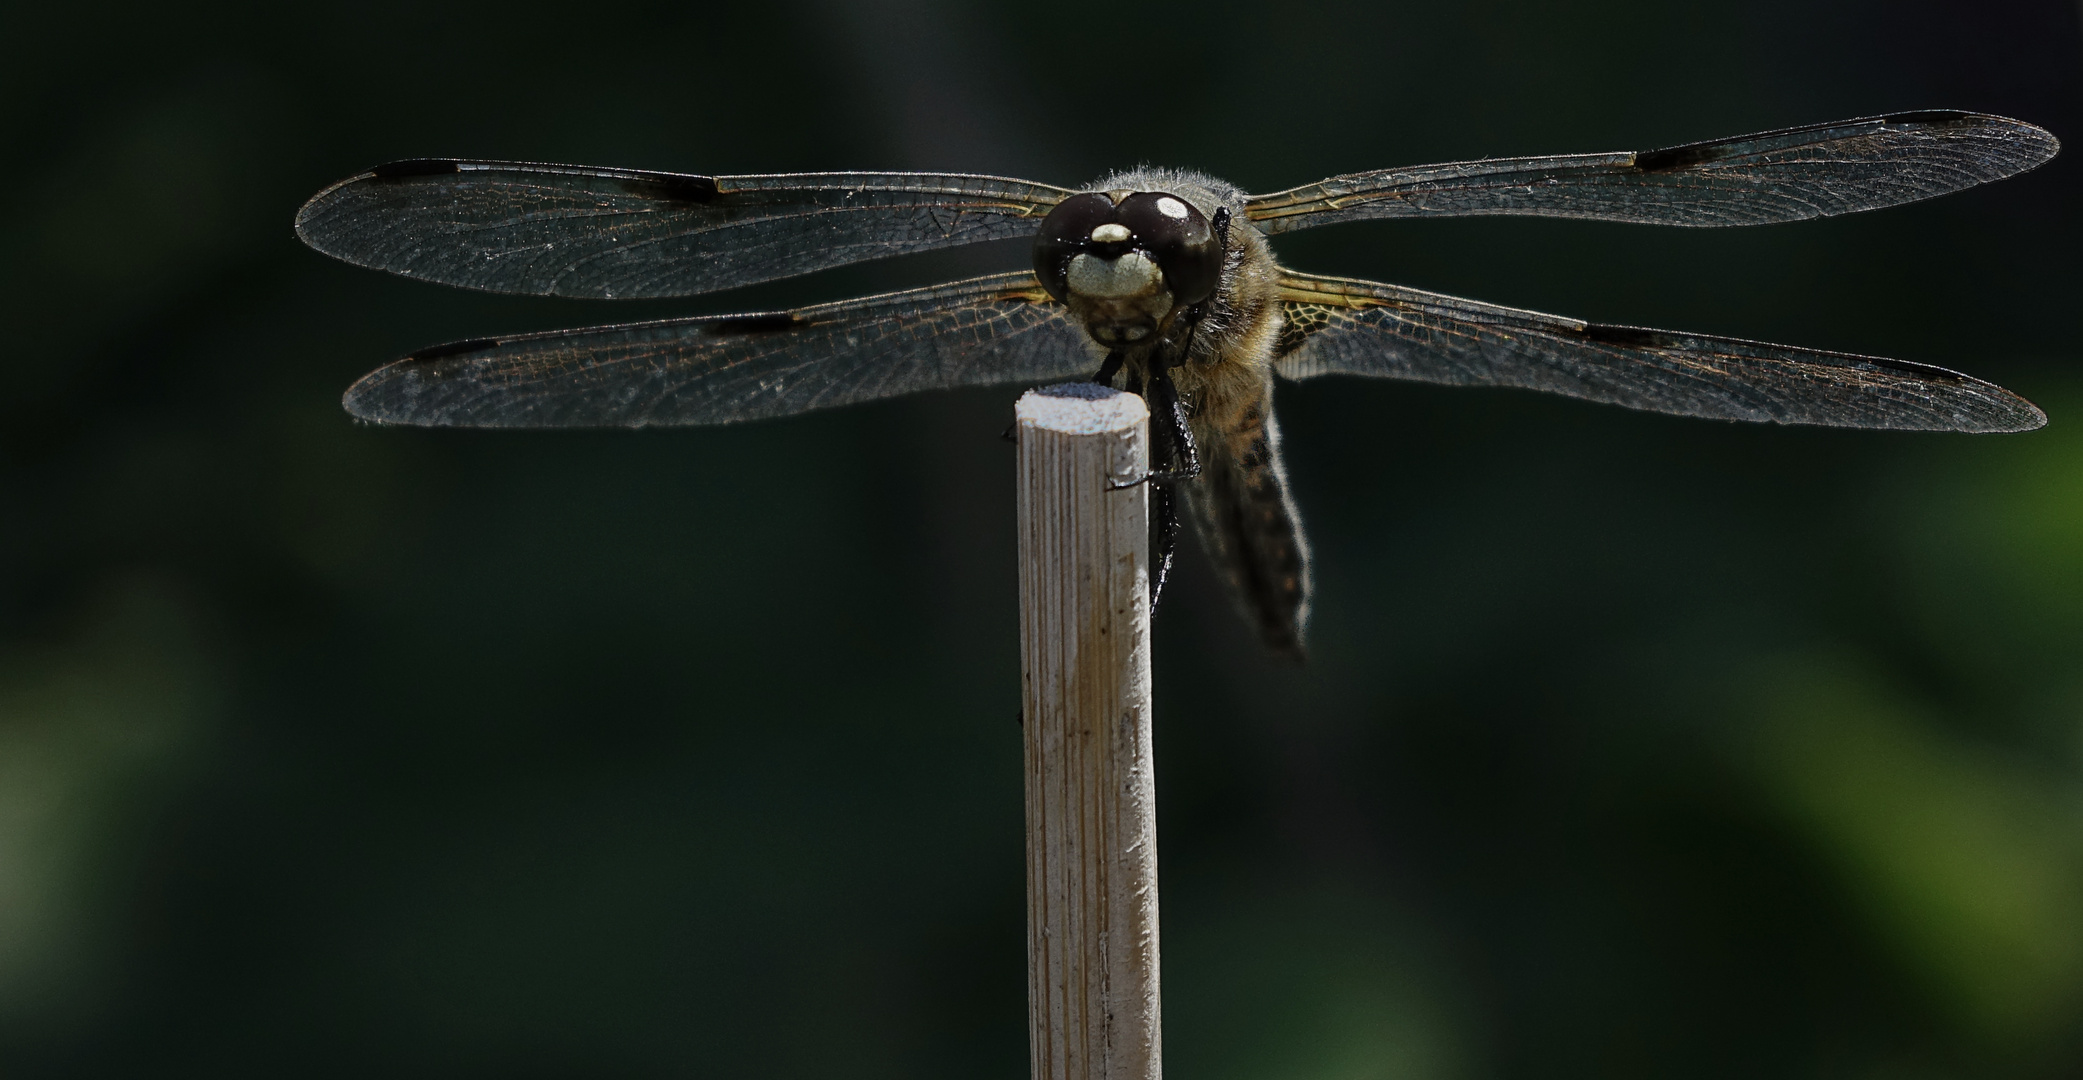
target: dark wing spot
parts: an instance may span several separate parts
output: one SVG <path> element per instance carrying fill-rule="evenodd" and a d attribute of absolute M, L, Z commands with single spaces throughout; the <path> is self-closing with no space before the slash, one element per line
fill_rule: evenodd
<path fill-rule="evenodd" d="M 1635 168 L 1644 173 L 1656 173 L 1676 171 L 1727 155 L 1726 147 L 1682 146 L 1660 150 L 1638 153 L 1635 158 Z"/>
<path fill-rule="evenodd" d="M 495 348 L 500 344 L 499 339 L 483 338 L 458 341 L 429 347 L 410 354 L 403 359 L 410 362 L 424 362 L 456 355 L 487 350 Z"/>
<path fill-rule="evenodd" d="M 453 159 L 408 159 L 381 164 L 370 170 L 370 174 L 377 179 L 384 180 L 436 175 L 452 174 L 460 171 L 460 163 Z"/>
<path fill-rule="evenodd" d="M 788 330 L 797 327 L 801 321 L 793 314 L 782 312 L 718 319 L 707 324 L 704 328 L 708 333 L 721 336 L 730 335 L 765 333 Z"/>
<path fill-rule="evenodd" d="M 707 203 L 714 201 L 720 195 L 717 183 L 713 177 L 687 174 L 646 174 L 639 177 L 622 180 L 621 185 L 626 192 L 642 197 L 674 202 Z"/>
<path fill-rule="evenodd" d="M 1587 324 L 1581 332 L 1582 336 L 1593 342 L 1624 347 L 1652 348 L 1671 345 L 1670 335 L 1662 331 L 1633 327 L 1593 324 Z"/>
<path fill-rule="evenodd" d="M 1970 122 L 1974 119 L 1972 114 L 1953 110 L 1926 110 L 1890 114 L 1881 118 L 1884 124 L 1912 124 L 1938 126 L 1943 125 L 1957 125 Z"/>

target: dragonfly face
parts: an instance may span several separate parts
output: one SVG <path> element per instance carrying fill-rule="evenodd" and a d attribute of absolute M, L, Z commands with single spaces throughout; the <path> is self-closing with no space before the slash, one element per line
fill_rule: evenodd
<path fill-rule="evenodd" d="M 1045 217 L 1034 245 L 1035 275 L 1054 298 L 1065 303 L 1097 342 L 1110 349 L 1156 341 L 1177 314 L 1208 299 L 1216 288 L 1226 255 L 1206 214 L 1185 199 L 1169 192 L 1141 192 L 1118 188 L 1104 192 L 1086 192 L 1063 200 Z"/>
<path fill-rule="evenodd" d="M 1908 430 L 2021 431 L 2046 422 L 2036 407 L 2004 389 L 1941 367 L 1708 335 L 1608 326 L 1384 284 L 1289 272 L 1274 259 L 1266 238 L 1313 225 L 1382 218 L 1517 214 L 1694 227 L 1765 224 L 1858 212 L 1947 194 L 2032 169 L 2058 152 L 2055 138 L 2031 124 L 1969 112 L 1917 112 L 1815 125 L 1652 151 L 1507 158 L 1347 174 L 1260 196 L 1195 173 L 1143 168 L 1080 190 L 996 177 L 955 174 L 853 173 L 717 176 L 442 159 L 384 165 L 323 190 L 298 213 L 297 232 L 309 245 L 353 263 L 432 281 L 491 291 L 596 298 L 690 296 L 877 258 L 995 239 L 1033 238 L 1034 269 L 814 307 L 477 339 L 422 350 L 366 376 L 346 392 L 347 411 L 368 422 L 482 427 L 631 427 L 745 422 L 941 387 L 1048 382 L 1098 373 L 1150 398 L 1161 463 L 1233 598 L 1273 651 L 1299 656 L 1310 590 L 1306 546 L 1286 479 L 1272 406 L 1274 379 L 1342 374 L 1536 390 L 1639 409 L 1714 419 Z"/>

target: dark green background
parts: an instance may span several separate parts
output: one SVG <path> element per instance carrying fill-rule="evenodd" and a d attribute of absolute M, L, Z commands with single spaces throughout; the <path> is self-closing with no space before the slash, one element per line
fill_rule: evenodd
<path fill-rule="evenodd" d="M 1261 191 L 1356 169 L 1490 155 L 1630 149 L 1893 110 L 1960 107 L 2032 119 L 2083 147 L 2083 32 L 2073 3 L 1914 2 L 1317 4 L 620 3 L 94 4 L 13 0 L 0 21 L 0 1072 L 8 1076 L 1020 1077 L 1027 1067 L 1008 390 L 938 395 L 725 430 L 503 434 L 357 428 L 336 403 L 356 375 L 420 345 L 489 333 L 823 300 L 1021 263 L 1018 246 L 848 270 L 688 303 L 625 306 L 475 295 L 355 270 L 301 248 L 289 225 L 303 197 L 378 160 L 448 154 L 723 172 L 906 167 L 996 172 L 1070 185 L 1139 161 L 1198 167 Z M 1871 434 L 1694 423 L 1521 394 L 1330 380 L 1280 389 L 1291 467 L 1318 555 L 1313 664 L 1293 671 L 1262 657 L 1193 552 L 1156 625 L 1166 1056 L 1175 1078 L 2056 1077 L 2083 1075 L 2083 222 L 2075 151 L 2033 175 L 1937 202 L 1834 221 L 1720 232 L 1504 219 L 1356 225 L 1282 240 L 1290 263 L 1596 319 L 1875 353 L 1970 370 L 2040 402 L 2053 424 L 2020 437 Z"/>

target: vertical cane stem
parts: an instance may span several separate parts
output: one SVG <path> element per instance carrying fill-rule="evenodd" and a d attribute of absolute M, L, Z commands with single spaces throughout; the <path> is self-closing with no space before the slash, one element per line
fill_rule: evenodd
<path fill-rule="evenodd" d="M 1160 1074 L 1157 889 L 1150 706 L 1148 488 L 1138 482 L 1148 467 L 1148 411 L 1141 398 L 1085 383 L 1029 392 L 1018 405 L 1020 559 L 1029 909 L 1030 1035 L 1033 1080 L 1157 1080 Z"/>

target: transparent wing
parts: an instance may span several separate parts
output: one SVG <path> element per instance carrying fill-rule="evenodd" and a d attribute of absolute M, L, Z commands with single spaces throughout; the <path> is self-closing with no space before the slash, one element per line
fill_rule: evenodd
<path fill-rule="evenodd" d="M 1276 369 L 1292 379 L 1342 373 L 1457 385 L 1519 387 L 1656 412 L 1717 419 L 1884 429 L 2001 432 L 2040 428 L 2046 418 L 2034 405 L 2002 388 L 1953 371 L 1905 362 L 1709 336 L 1601 325 L 1366 281 L 1284 274 L 1281 292 L 1287 323 L 1276 349 Z"/>
<path fill-rule="evenodd" d="M 298 213 L 296 231 L 313 248 L 351 263 L 429 281 L 497 292 L 593 298 L 685 297 L 864 260 L 1030 234 L 1068 190 L 991 176 L 890 173 L 842 173 L 712 176 L 562 166 L 439 159 L 391 163 L 342 181 L 314 196 Z"/>
<path fill-rule="evenodd" d="M 2060 147 L 2050 132 L 2020 121 L 1966 112 L 1917 112 L 1823 124 L 1679 146 L 1657 151 L 1496 159 L 1350 174 L 1247 200 L 1247 215 L 1268 233 L 1363 219 L 1510 214 L 1688 226 L 1752 225 L 1845 214 L 1931 198 L 2026 171 L 2052 158 Z"/>
<path fill-rule="evenodd" d="M 634 427 L 719 424 L 791 414 L 938 388 L 1052 380 L 1091 373 L 1100 359 L 1089 338 L 1027 271 L 788 311 L 641 323 L 467 341 L 426 349 L 377 370 L 351 386 L 342 403 L 357 418 L 383 423 L 475 427 Z"/>

